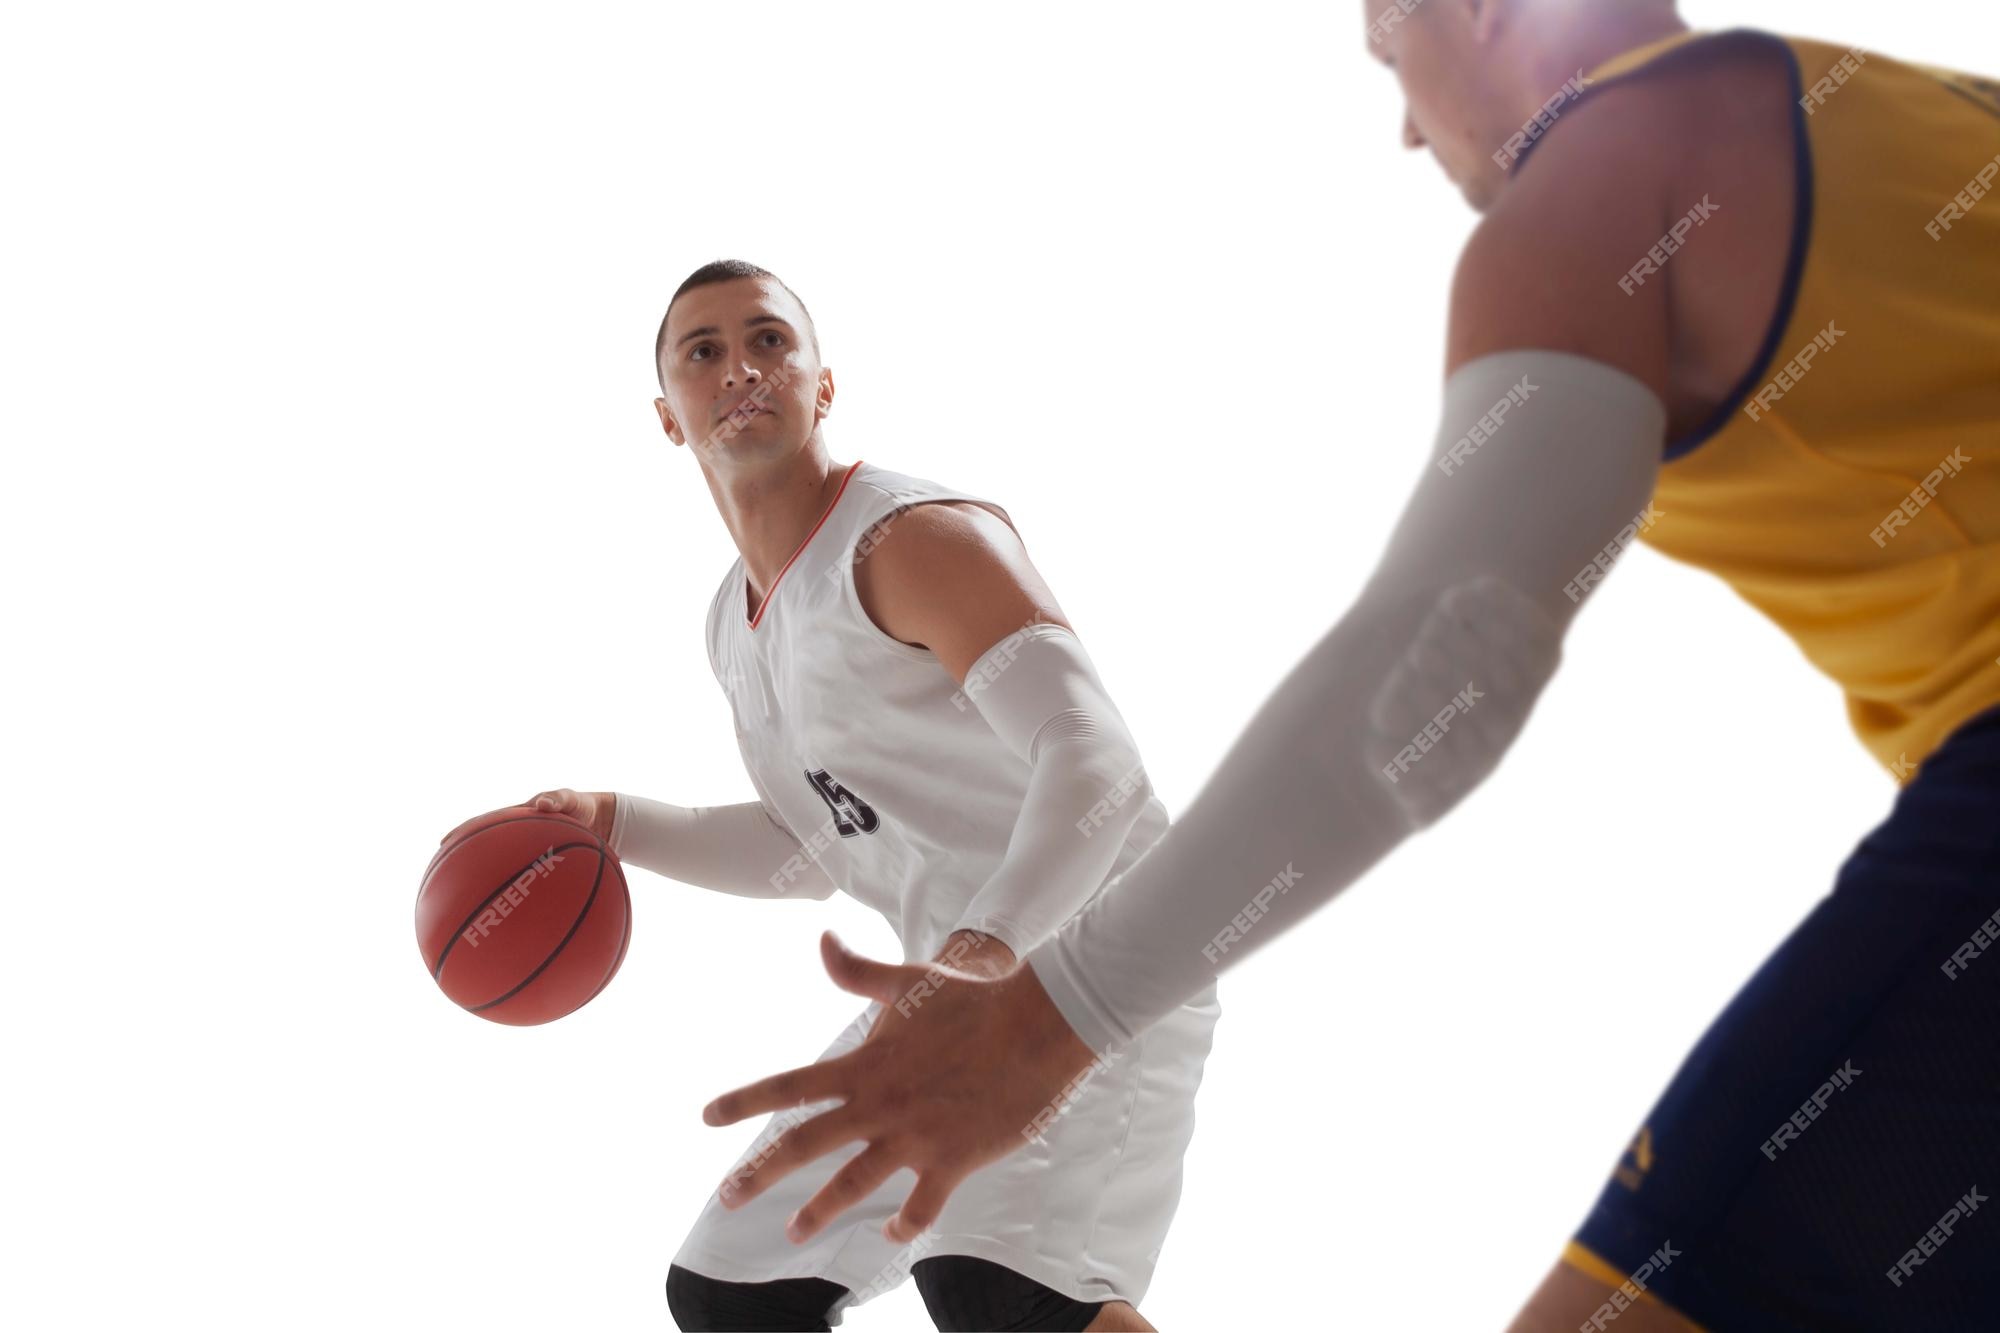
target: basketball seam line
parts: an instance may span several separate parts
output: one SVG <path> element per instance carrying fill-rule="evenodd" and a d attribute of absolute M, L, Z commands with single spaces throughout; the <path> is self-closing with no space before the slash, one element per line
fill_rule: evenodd
<path fill-rule="evenodd" d="M 601 849 L 591 891 L 577 917 L 564 937 L 535 969 L 512 989 L 495 999 L 471 1008 L 470 1012 L 479 1013 L 492 1008 L 517 995 L 537 978 L 559 955 L 578 931 L 591 910 L 602 883 L 602 872 L 609 858 Z"/>
<path fill-rule="evenodd" d="M 543 857 L 553 853 L 586 847 L 592 848 L 600 855 L 600 866 L 606 852 L 593 836 L 592 841 L 568 843 L 541 853 L 507 878 L 494 890 L 474 906 L 466 917 L 447 940 L 432 971 L 433 980 L 439 979 L 451 950 L 477 917 L 485 910 L 525 873 L 541 861 Z"/>

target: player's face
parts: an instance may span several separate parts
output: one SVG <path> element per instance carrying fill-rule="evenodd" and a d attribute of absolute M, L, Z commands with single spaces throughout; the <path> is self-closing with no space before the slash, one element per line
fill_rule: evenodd
<path fill-rule="evenodd" d="M 1420 0 L 1407 14 L 1397 0 L 1364 0 L 1365 39 L 1369 53 L 1394 69 L 1402 88 L 1406 109 L 1403 142 L 1412 149 L 1428 146 L 1439 164 L 1475 210 L 1485 211 L 1504 183 L 1504 173 L 1491 155 L 1507 141 L 1506 97 L 1499 92 L 1501 49 L 1477 39 L 1478 8 L 1472 0 Z"/>
<path fill-rule="evenodd" d="M 819 365 L 807 332 L 807 314 L 782 286 L 769 279 L 747 278 L 706 285 L 687 292 L 673 306 L 661 360 L 665 395 L 656 403 L 668 436 L 706 456 L 766 458 L 788 454 L 803 446 L 832 404 L 832 374 Z"/>

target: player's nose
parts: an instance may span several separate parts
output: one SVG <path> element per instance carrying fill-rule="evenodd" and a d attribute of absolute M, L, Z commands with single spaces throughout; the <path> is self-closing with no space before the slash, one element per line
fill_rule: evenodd
<path fill-rule="evenodd" d="M 1405 147 L 1412 150 L 1424 147 L 1427 142 L 1417 127 L 1412 115 L 1406 110 L 1406 114 L 1403 129 L 1403 142 Z"/>

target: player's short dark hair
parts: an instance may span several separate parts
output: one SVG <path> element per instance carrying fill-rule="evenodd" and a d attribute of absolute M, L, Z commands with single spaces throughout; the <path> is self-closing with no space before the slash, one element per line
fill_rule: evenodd
<path fill-rule="evenodd" d="M 794 291 L 773 273 L 755 264 L 735 259 L 721 259 L 704 264 L 683 280 L 670 299 L 656 336 L 655 367 L 664 390 L 663 360 L 666 347 L 667 327 L 673 306 L 683 294 L 697 287 L 746 278 L 770 279 L 792 296 L 806 315 L 808 335 L 816 358 L 819 354 L 816 332 L 810 313 Z"/>

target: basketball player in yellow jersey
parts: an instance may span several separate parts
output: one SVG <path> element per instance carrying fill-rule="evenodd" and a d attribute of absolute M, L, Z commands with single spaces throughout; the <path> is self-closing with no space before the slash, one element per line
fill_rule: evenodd
<path fill-rule="evenodd" d="M 1652 1110 L 1560 1260 L 1514 1324 L 1516 1331 L 2000 1329 L 2000 843 L 2000 85 L 1845 46 L 1744 31 L 1689 33 L 1668 0 L 1366 0 L 1366 46 L 1403 84 L 1408 145 L 1428 148 L 1483 219 L 1460 259 L 1452 296 L 1443 419 L 1427 468 L 1364 592 L 1271 697 L 1170 833 L 1003 979 L 956 978 L 862 1052 L 760 1081 L 710 1104 L 711 1124 L 822 1097 L 841 1104 L 789 1133 L 758 1176 L 763 1183 L 846 1143 L 869 1142 L 876 1169 L 825 1188 L 798 1212 L 806 1236 L 904 1165 L 919 1177 L 890 1231 L 914 1235 L 967 1174 L 1019 1146 L 1022 1127 L 1070 1097 L 1078 1073 L 1327 902 L 1406 837 L 1445 816 L 1497 767 L 1556 670 L 1568 625 L 1635 539 L 1725 578 L 1845 690 L 1851 727 L 1901 788 L 1890 817 L 1860 842 L 1832 889 L 1717 1019 Z M 829 942 L 822 952 L 837 983 L 877 999 L 902 992 L 921 973 L 860 958 Z"/>

